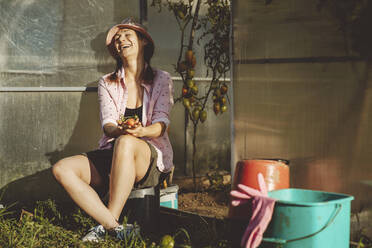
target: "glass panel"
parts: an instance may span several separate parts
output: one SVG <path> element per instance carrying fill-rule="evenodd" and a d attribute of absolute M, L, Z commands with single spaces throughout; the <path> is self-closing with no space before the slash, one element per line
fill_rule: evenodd
<path fill-rule="evenodd" d="M 148 7 L 148 28 L 154 40 L 156 47 L 155 55 L 152 61 L 153 65 L 169 72 L 174 76 L 178 76 L 178 72 L 175 72 L 174 66 L 176 63 L 179 55 L 180 45 L 181 33 L 173 12 L 168 11 L 168 9 L 162 6 L 161 12 L 158 11 L 158 7 L 151 7 L 149 0 Z M 205 77 L 207 74 L 207 68 L 204 63 L 203 59 L 204 55 L 204 45 L 207 38 L 203 39 L 200 43 L 200 45 L 197 44 L 197 39 L 202 35 L 202 29 L 195 32 L 194 47 L 195 56 L 198 58 L 197 64 L 195 70 L 195 77 Z M 199 18 L 203 18 L 206 11 L 206 6 L 201 4 Z M 185 31 L 185 45 L 188 45 L 189 35 L 189 31 Z"/>
<path fill-rule="evenodd" d="M 234 46 L 234 134 L 233 139 L 234 151 L 234 163 L 245 158 L 281 158 L 290 159 L 291 187 L 334 192 L 345 192 L 355 196 L 352 206 L 363 217 L 357 220 L 358 231 L 362 228 L 369 227 L 371 222 L 371 191 L 370 182 L 372 177 L 371 162 L 371 146 L 372 134 L 370 126 L 372 118 L 371 64 L 367 61 L 349 59 L 345 47 L 345 40 L 336 20 L 331 18 L 329 14 L 317 10 L 318 1 L 296 0 L 273 1 L 267 5 L 265 1 L 242 0 L 233 2 Z"/>
<path fill-rule="evenodd" d="M 78 86 L 89 85 L 103 75 L 113 70 L 114 62 L 108 53 L 104 43 L 108 29 L 128 16 L 133 16 L 139 20 L 139 5 L 138 1 L 122 0 L 87 0 L 77 1 L 67 0 L 63 1 L 42 0 L 38 1 L 0 1 L 0 86 Z"/>

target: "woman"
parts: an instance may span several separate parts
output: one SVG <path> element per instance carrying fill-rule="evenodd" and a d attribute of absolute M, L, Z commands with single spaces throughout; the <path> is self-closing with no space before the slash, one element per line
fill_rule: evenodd
<path fill-rule="evenodd" d="M 127 199 L 133 187 L 140 188 L 158 185 L 162 177 L 172 169 L 173 151 L 166 130 L 169 124 L 169 113 L 173 103 L 173 84 L 169 74 L 163 71 L 151 69 L 150 61 L 154 51 L 154 42 L 146 29 L 131 18 L 127 18 L 120 24 L 116 25 L 109 30 L 106 41 L 106 45 L 110 53 L 115 59 L 117 63 L 115 72 L 104 76 L 98 82 L 98 95 L 100 107 L 100 117 L 104 134 L 99 143 L 99 149 L 85 154 L 69 157 L 61 160 L 53 166 L 53 173 L 58 182 L 62 185 L 74 201 L 100 224 L 90 230 L 83 240 L 88 241 L 99 241 L 107 232 L 115 234 L 118 238 L 122 238 L 127 228 L 119 225 L 118 220 Z M 141 121 L 132 129 L 118 125 L 118 119 L 121 114 L 128 116 L 136 114 Z M 101 200 L 99 193 L 103 193 L 109 188 L 109 199 L 107 207 Z"/>

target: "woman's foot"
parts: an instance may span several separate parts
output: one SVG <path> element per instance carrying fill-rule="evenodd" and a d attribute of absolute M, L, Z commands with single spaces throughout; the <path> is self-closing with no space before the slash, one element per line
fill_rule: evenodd
<path fill-rule="evenodd" d="M 131 224 L 126 224 L 124 225 L 120 225 L 114 228 L 107 231 L 106 230 L 102 225 L 94 226 L 96 227 L 91 228 L 88 232 L 82 239 L 83 242 L 98 242 L 103 240 L 106 235 L 106 231 L 110 236 L 113 236 L 121 240 L 125 240 L 132 236 L 136 236 L 140 235 L 140 230 L 139 226 L 134 226 Z"/>
<path fill-rule="evenodd" d="M 135 226 L 131 224 L 123 224 L 125 225 L 120 225 L 112 230 L 115 237 L 121 240 L 125 240 L 129 238 L 130 237 L 139 236 L 140 234 L 140 230 L 139 226 Z"/>
<path fill-rule="evenodd" d="M 97 225 L 99 226 L 92 227 L 88 232 L 82 239 L 83 242 L 98 242 L 103 240 L 106 234 L 106 231 L 102 225 Z"/>

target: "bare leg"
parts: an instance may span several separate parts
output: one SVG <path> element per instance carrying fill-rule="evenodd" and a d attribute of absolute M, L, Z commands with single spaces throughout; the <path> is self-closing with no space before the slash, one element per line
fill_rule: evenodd
<path fill-rule="evenodd" d="M 151 152 L 146 142 L 129 135 L 119 136 L 115 144 L 110 180 L 110 198 L 108 208 L 104 205 L 93 187 L 102 185 L 102 180 L 95 167 L 85 156 L 79 155 L 63 159 L 53 166 L 53 173 L 57 180 L 65 189 L 76 204 L 80 207 L 88 214 L 107 229 L 112 229 L 118 225 L 117 219 L 118 219 L 125 203 L 133 187 L 134 182 L 141 180 L 146 173 L 150 163 Z"/>
<path fill-rule="evenodd" d="M 75 203 L 107 229 L 115 228 L 118 224 L 117 222 L 109 210 L 105 206 L 96 192 L 92 187 L 102 185 L 102 180 L 95 167 L 89 160 L 88 158 L 82 155 L 78 155 L 62 159 L 53 166 L 53 173 L 57 180 L 65 189 Z"/>
<path fill-rule="evenodd" d="M 146 142 L 131 135 L 125 135 L 118 137 L 115 143 L 110 180 L 110 197 L 108 207 L 109 210 L 116 219 L 118 219 L 135 182 L 137 182 L 144 177 L 149 167 L 151 156 L 151 150 Z"/>

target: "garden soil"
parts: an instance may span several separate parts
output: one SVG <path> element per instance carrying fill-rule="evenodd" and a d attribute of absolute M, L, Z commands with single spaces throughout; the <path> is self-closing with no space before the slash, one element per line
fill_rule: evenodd
<path fill-rule="evenodd" d="M 221 218 L 225 218 L 228 214 L 231 185 L 231 180 L 230 173 L 226 171 L 212 171 L 205 176 L 195 178 L 198 191 L 194 189 L 194 183 L 192 178 L 180 177 L 182 178 L 173 178 L 173 184 L 177 184 L 179 188 L 178 195 L 178 209 L 182 211 L 190 212 L 205 216 Z"/>
<path fill-rule="evenodd" d="M 215 191 L 195 192 L 197 193 L 191 192 L 184 192 L 179 194 L 178 199 L 179 204 L 178 206 L 179 210 L 190 212 L 212 217 L 223 218 L 227 217 L 228 211 L 228 192 L 220 190 L 222 191 Z"/>

